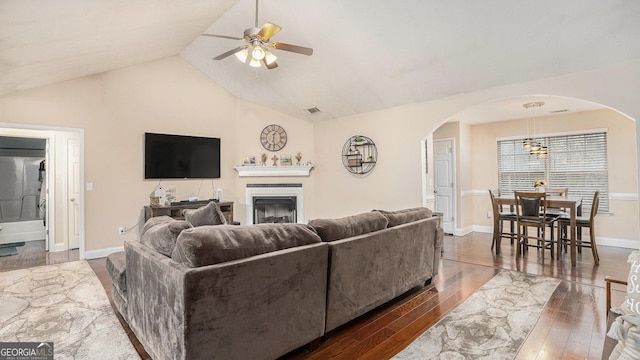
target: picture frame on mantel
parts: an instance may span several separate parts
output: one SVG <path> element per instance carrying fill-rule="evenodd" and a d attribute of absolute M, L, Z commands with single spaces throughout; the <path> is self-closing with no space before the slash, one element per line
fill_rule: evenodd
<path fill-rule="evenodd" d="M 281 157 L 280 162 L 281 166 L 291 166 L 292 164 L 292 156 L 289 154 L 283 154 Z"/>

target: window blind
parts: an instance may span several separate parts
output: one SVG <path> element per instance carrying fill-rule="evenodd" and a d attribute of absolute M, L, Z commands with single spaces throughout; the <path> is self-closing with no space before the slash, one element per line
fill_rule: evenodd
<path fill-rule="evenodd" d="M 606 132 L 586 134 L 553 136 L 535 139 L 548 147 L 548 156 L 543 159 L 531 154 L 522 145 L 524 139 L 498 140 L 498 185 L 501 192 L 510 193 L 514 191 L 532 191 L 535 180 L 544 179 L 547 183 L 548 188 L 569 188 L 569 195 L 581 196 L 583 200 L 583 215 L 588 215 L 592 204 L 593 195 L 596 190 L 600 190 L 600 200 L 599 211 L 605 212 L 609 211 L 608 166 L 607 161 L 607 143 Z"/>

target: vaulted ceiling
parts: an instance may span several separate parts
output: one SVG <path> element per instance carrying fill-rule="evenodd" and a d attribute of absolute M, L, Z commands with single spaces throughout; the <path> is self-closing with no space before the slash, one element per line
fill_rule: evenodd
<path fill-rule="evenodd" d="M 179 54 L 194 67 L 236 96 L 304 119 L 317 120 L 336 118 L 410 103 L 427 101 L 502 85 L 550 77 L 628 62 L 640 58 L 640 1 L 634 0 L 515 0 L 472 1 L 468 0 L 403 0 L 399 1 L 365 0 L 326 0 L 322 1 L 262 0 L 259 4 L 259 26 L 269 21 L 283 27 L 271 40 L 314 48 L 313 56 L 307 56 L 276 50 L 279 67 L 272 70 L 252 68 L 232 56 L 217 61 L 212 58 L 242 44 L 239 40 L 199 36 L 208 33 L 242 37 L 244 29 L 255 26 L 255 0 L 129 0 L 125 1 L 89 0 L 0 0 L 0 95 L 98 73 Z M 566 101 L 556 104 L 558 108 L 569 107 L 573 111 L 593 108 L 593 104 Z M 305 110 L 316 106 L 321 111 L 311 116 Z M 487 116 L 500 117 L 500 105 Z"/>

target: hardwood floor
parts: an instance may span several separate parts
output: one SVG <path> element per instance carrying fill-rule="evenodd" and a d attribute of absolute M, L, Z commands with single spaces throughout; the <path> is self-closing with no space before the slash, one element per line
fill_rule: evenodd
<path fill-rule="evenodd" d="M 543 260 L 533 248 L 519 262 L 515 261 L 514 248 L 507 242 L 502 243 L 502 255 L 497 256 L 490 250 L 491 234 L 472 233 L 463 237 L 446 236 L 439 273 L 430 285 L 415 289 L 367 314 L 335 330 L 313 352 L 303 347 L 287 355 L 282 359 L 388 359 L 409 344 L 418 336 L 460 304 L 502 268 L 558 278 L 563 280 L 552 296 L 538 322 L 518 354 L 517 359 L 600 359 L 606 332 L 604 279 L 607 275 L 626 280 L 629 266 L 625 261 L 632 250 L 599 246 L 600 265 L 595 267 L 589 249 L 578 255 L 578 265 L 571 269 L 568 254 L 564 254 L 561 261 L 551 260 L 548 252 Z M 0 272 L 15 269 L 77 259 L 77 254 L 44 253 L 44 247 L 39 248 L 30 246 L 21 250 L 17 256 L 0 258 Z M 105 287 L 106 292 L 111 300 L 111 284 L 103 258 L 88 261 Z M 125 329 L 143 358 L 149 358 L 119 315 Z M 624 286 L 615 287 L 613 304 L 621 303 L 624 298 Z"/>
<path fill-rule="evenodd" d="M 27 241 L 24 246 L 16 247 L 19 255 L 0 257 L 0 271 L 6 271 L 32 267 L 36 266 L 53 264 L 79 260 L 79 253 L 77 249 L 75 250 L 56 252 L 45 252 L 45 240 L 37 240 L 35 241 Z"/>

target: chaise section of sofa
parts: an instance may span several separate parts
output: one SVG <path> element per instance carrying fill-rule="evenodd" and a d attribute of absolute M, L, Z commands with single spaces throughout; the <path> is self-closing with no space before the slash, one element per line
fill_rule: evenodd
<path fill-rule="evenodd" d="M 327 307 L 325 332 L 329 332 L 367 312 L 417 286 L 421 286 L 431 279 L 437 272 L 443 235 L 439 219 L 430 217 L 430 212 L 423 211 L 423 215 L 411 216 L 405 213 L 399 216 L 405 219 L 405 223 L 396 222 L 389 228 L 388 214 L 376 211 L 360 214 L 339 219 L 323 219 L 313 220 L 309 223 L 329 245 L 329 273 L 327 295 Z"/>
<path fill-rule="evenodd" d="M 182 230 L 169 257 L 143 242 L 125 241 L 126 262 L 127 318 L 129 325 L 148 353 L 155 359 L 274 359 L 321 337 L 324 332 L 328 258 L 328 248 L 310 227 L 300 224 L 270 224 L 250 226 L 235 226 L 231 225 L 203 226 Z"/>

